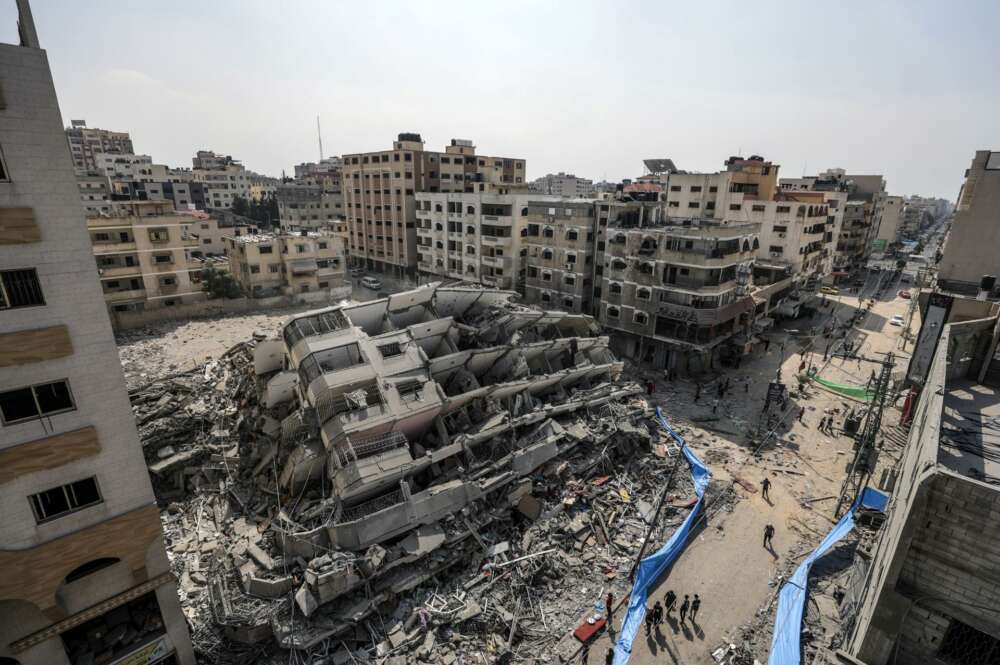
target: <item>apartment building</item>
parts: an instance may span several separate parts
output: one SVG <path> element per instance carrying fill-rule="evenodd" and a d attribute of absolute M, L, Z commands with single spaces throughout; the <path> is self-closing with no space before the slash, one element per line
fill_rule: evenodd
<path fill-rule="evenodd" d="M 71 120 L 71 127 L 65 129 L 66 139 L 69 145 L 75 168 L 88 172 L 100 171 L 97 159 L 98 154 L 134 155 L 133 143 L 128 132 L 118 132 L 95 128 L 87 128 L 85 120 Z"/>
<path fill-rule="evenodd" d="M 41 50 L 27 0 L 17 0 L 19 44 L 0 44 L 3 73 L 3 107 L 0 111 L 0 145 L 3 157 L 0 184 L 0 506 L 0 663 L 27 665 L 67 665 L 88 662 L 195 663 L 185 620 L 178 602 L 176 586 L 165 551 L 160 521 L 87 235 L 74 169 L 45 52 Z"/>
<path fill-rule="evenodd" d="M 708 174 L 696 174 L 668 169 L 659 177 L 665 181 L 666 214 L 669 218 L 680 219 L 701 218 L 729 222 L 758 224 L 760 231 L 761 252 L 758 257 L 758 279 L 779 282 L 790 275 L 802 289 L 811 290 L 832 271 L 836 234 L 841 223 L 842 197 L 831 191 L 810 191 L 804 187 L 779 184 L 779 165 L 755 155 L 748 158 L 730 157 L 725 162 L 726 170 Z"/>
<path fill-rule="evenodd" d="M 279 215 L 279 222 L 281 229 L 286 231 L 311 230 L 332 226 L 344 218 L 343 194 L 339 191 L 331 189 L 333 183 L 323 184 L 312 184 L 305 182 L 294 182 L 280 185 L 276 191 Z"/>
<path fill-rule="evenodd" d="M 911 424 L 902 457 L 894 467 L 886 521 L 872 552 L 858 600 L 841 608 L 847 638 L 842 650 L 867 665 L 906 665 L 928 663 L 983 664 L 1000 662 L 1000 487 L 999 438 L 994 424 L 1000 416 L 1000 356 L 997 352 L 997 315 L 939 326 L 940 338 L 931 341 L 932 354 L 928 372 L 915 407 L 904 407 L 904 420 Z M 922 354 L 918 345 L 914 359 Z"/>
<path fill-rule="evenodd" d="M 415 194 L 417 213 L 417 267 L 421 275 L 477 282 L 498 288 L 523 290 L 524 257 L 522 252 L 527 222 L 529 201 L 547 198 L 536 195 L 473 193 L 433 193 L 419 192 Z"/>
<path fill-rule="evenodd" d="M 98 216 L 102 214 L 109 214 L 112 203 L 112 190 L 107 177 L 102 175 L 83 175 L 77 174 L 76 179 L 84 211 L 87 216 Z"/>
<path fill-rule="evenodd" d="M 300 181 L 315 177 L 335 179 L 337 188 L 339 189 L 343 166 L 343 160 L 338 156 L 332 156 L 320 160 L 319 162 L 305 162 L 294 166 L 295 179 Z"/>
<path fill-rule="evenodd" d="M 99 281 L 109 310 L 114 312 L 141 311 L 203 300 L 207 297 L 201 286 L 201 262 L 194 260 L 203 255 L 207 247 L 197 235 L 201 224 L 212 225 L 204 216 L 176 213 L 170 203 L 165 201 L 114 203 L 109 216 L 88 217 L 87 226 L 99 274 Z"/>
<path fill-rule="evenodd" d="M 685 373 L 710 370 L 720 359 L 742 354 L 751 337 L 757 304 L 751 294 L 754 257 L 760 246 L 760 224 L 746 222 L 728 222 L 700 219 L 679 220 L 669 219 L 659 224 L 646 222 L 639 226 L 627 219 L 606 229 L 607 238 L 602 267 L 599 322 L 617 333 L 611 337 L 613 350 L 622 355 L 653 366 Z"/>
<path fill-rule="evenodd" d="M 561 172 L 555 174 L 548 174 L 536 179 L 528 184 L 531 190 L 542 194 L 576 198 L 592 196 L 595 191 L 593 180 L 578 177 L 572 174 Z"/>
<path fill-rule="evenodd" d="M 997 219 L 1000 208 L 1000 151 L 979 150 L 975 154 L 960 191 L 950 231 L 943 250 L 943 257 L 939 265 L 938 280 L 943 287 L 953 291 L 975 292 L 983 276 L 1000 276 L 1000 224 Z"/>
<path fill-rule="evenodd" d="M 192 187 L 198 209 L 221 208 L 231 208 L 234 198 L 239 197 L 249 200 L 251 177 L 241 163 L 230 156 L 223 156 L 211 151 L 200 150 L 192 160 L 191 180 L 192 184 L 201 184 L 198 188 Z"/>
<path fill-rule="evenodd" d="M 477 155 L 475 146 L 469 140 L 453 139 L 443 152 L 426 151 L 421 135 L 413 133 L 400 133 L 391 150 L 343 156 L 343 189 L 345 213 L 349 228 L 349 249 L 352 260 L 368 269 L 380 271 L 391 271 L 397 274 L 412 273 L 417 269 L 416 192 L 455 193 L 498 192 L 513 185 L 523 185 L 525 181 L 525 160 Z"/>
<path fill-rule="evenodd" d="M 904 198 L 900 196 L 886 196 L 883 205 L 882 216 L 874 235 L 873 251 L 882 252 L 899 242 L 903 229 Z"/>
<path fill-rule="evenodd" d="M 289 295 L 334 289 L 344 285 L 346 261 L 341 236 L 329 230 L 272 234 L 247 234 L 225 238 L 230 264 L 230 273 L 239 283 L 249 297 L 265 297 L 279 295 Z"/>
<path fill-rule="evenodd" d="M 592 199 L 567 199 L 554 201 L 531 201 L 528 205 L 526 232 L 523 240 L 525 252 L 526 272 L 523 288 L 525 302 L 574 313 L 590 314 L 594 307 L 594 270 L 597 224 L 596 201 Z"/>

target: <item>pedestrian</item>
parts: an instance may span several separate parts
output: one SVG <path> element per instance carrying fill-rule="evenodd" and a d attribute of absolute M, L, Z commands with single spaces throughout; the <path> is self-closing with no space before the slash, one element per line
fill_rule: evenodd
<path fill-rule="evenodd" d="M 680 621 L 683 623 L 690 607 L 689 596 L 685 595 L 682 603 L 679 610 L 680 616 Z"/>
<path fill-rule="evenodd" d="M 748 376 L 745 382 L 745 393 L 749 394 L 749 389 L 751 381 L 751 380 Z"/>
<path fill-rule="evenodd" d="M 699 401 L 701 392 L 701 384 L 697 382 L 694 398 L 694 402 L 696 403 Z"/>
<path fill-rule="evenodd" d="M 800 424 L 803 424 L 803 417 L 806 410 L 807 409 L 803 406 L 799 413 L 798 420 Z"/>
<path fill-rule="evenodd" d="M 605 661 L 606 665 L 612 665 L 614 658 L 614 652 L 612 648 L 608 648 L 606 654 Z"/>
<path fill-rule="evenodd" d="M 590 644 L 588 642 L 584 644 L 581 653 L 581 665 L 588 665 Z"/>
<path fill-rule="evenodd" d="M 771 543 L 774 533 L 774 528 L 772 524 L 768 523 L 765 527 L 764 531 L 763 546 L 767 548 L 771 547 Z"/>
<path fill-rule="evenodd" d="M 765 337 L 764 342 L 764 352 L 768 354 L 770 343 L 770 339 Z"/>
<path fill-rule="evenodd" d="M 608 622 L 610 625 L 613 621 L 613 602 L 614 598 L 612 593 L 608 592 L 606 599 L 606 603 Z"/>
<path fill-rule="evenodd" d="M 736 357 L 736 361 L 735 366 L 736 369 L 739 369 L 741 364 L 742 358 L 742 354 L 738 354 Z"/>
<path fill-rule="evenodd" d="M 653 612 L 654 620 L 654 624 L 658 626 L 662 623 L 663 617 L 663 607 L 660 601 L 658 599 L 654 605 Z"/>
<path fill-rule="evenodd" d="M 762 495 L 765 500 L 769 500 L 769 490 L 772 484 L 768 477 L 764 477 L 762 484 Z"/>
<path fill-rule="evenodd" d="M 695 594 L 691 606 L 690 618 L 694 624 L 695 619 L 700 608 L 701 601 L 699 595 Z"/>
<path fill-rule="evenodd" d="M 668 590 L 668 591 L 665 597 L 666 611 L 668 617 L 673 610 L 676 603 L 677 596 L 673 590 Z"/>
<path fill-rule="evenodd" d="M 652 608 L 646 608 L 645 620 L 645 631 L 647 636 L 649 636 L 654 622 L 654 617 L 653 613 Z"/>
<path fill-rule="evenodd" d="M 648 381 L 647 382 L 647 395 L 651 396 L 654 392 L 655 384 L 652 380 Z"/>
<path fill-rule="evenodd" d="M 712 411 L 712 412 L 714 416 L 717 412 L 720 400 L 717 397 L 714 401 Z"/>
<path fill-rule="evenodd" d="M 825 433 L 826 421 L 826 416 L 823 416 L 820 421 L 818 429 L 821 433 Z"/>

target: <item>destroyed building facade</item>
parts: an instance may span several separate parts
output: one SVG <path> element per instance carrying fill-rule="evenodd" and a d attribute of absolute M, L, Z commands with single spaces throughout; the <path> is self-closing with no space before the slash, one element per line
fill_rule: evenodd
<path fill-rule="evenodd" d="M 17 0 L 20 44 L 0 44 L 4 102 L 0 117 L 3 169 L 0 185 L 0 523 L 0 662 L 27 665 L 67 665 L 160 660 L 193 665 L 194 656 L 164 547 L 160 519 L 137 436 L 114 339 L 99 282 L 46 54 L 40 47 L 27 0 Z"/>
<path fill-rule="evenodd" d="M 230 273 L 249 297 L 262 297 L 328 291 L 344 286 L 346 267 L 342 236 L 330 228 L 316 231 L 307 231 L 248 234 L 225 237 Z"/>
<path fill-rule="evenodd" d="M 904 406 L 904 417 L 912 422 L 904 454 L 897 467 L 886 522 L 870 562 L 864 593 L 849 630 L 845 650 L 861 662 L 871 665 L 904 665 L 933 662 L 958 663 L 1000 663 L 1000 478 L 1000 440 L 996 424 L 1000 415 L 1000 355 L 997 351 L 1000 328 L 996 314 L 987 317 L 944 325 L 921 395 L 911 412 Z"/>

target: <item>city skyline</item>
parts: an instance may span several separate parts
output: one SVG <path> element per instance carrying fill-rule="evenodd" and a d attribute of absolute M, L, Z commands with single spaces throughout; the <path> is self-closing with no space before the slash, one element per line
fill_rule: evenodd
<path fill-rule="evenodd" d="M 211 149 L 240 158 L 249 169 L 276 176 L 300 162 L 319 159 L 315 117 L 320 115 L 327 156 L 389 146 L 398 131 L 419 132 L 433 150 L 456 138 L 470 139 L 485 154 L 518 154 L 526 160 L 528 179 L 561 170 L 599 181 L 639 176 L 644 158 L 669 157 L 682 169 L 712 173 L 732 154 L 759 154 L 781 165 L 781 176 L 794 177 L 838 167 L 853 173 L 884 173 L 890 192 L 955 199 L 969 154 L 1000 139 L 1000 127 L 989 111 L 1000 99 L 1000 93 L 978 83 L 995 79 L 1000 54 L 986 33 L 996 10 L 980 2 L 965 6 L 964 22 L 943 21 L 940 10 L 927 4 L 871 7 L 846 2 L 838 13 L 825 6 L 764 9 L 646 6 L 617 14 L 611 5 L 583 4 L 570 13 L 559 5 L 429 11 L 426 6 L 382 5 L 359 13 L 351 7 L 297 4 L 277 18 L 264 3 L 198 6 L 181 3 L 167 8 L 107 5 L 87 9 L 86 17 L 115 34 L 114 47 L 102 48 L 90 32 L 76 29 L 83 17 L 77 5 L 50 1 L 34 8 L 60 93 L 64 122 L 84 118 L 90 126 L 131 132 L 137 151 L 174 166 L 188 166 L 195 149 Z M 196 34 L 208 35 L 215 46 L 198 48 Z M 135 21 L 158 28 L 136 31 Z"/>

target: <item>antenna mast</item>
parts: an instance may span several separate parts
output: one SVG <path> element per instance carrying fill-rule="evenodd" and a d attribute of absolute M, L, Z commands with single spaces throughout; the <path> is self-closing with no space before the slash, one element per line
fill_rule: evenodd
<path fill-rule="evenodd" d="M 320 161 L 324 160 L 323 159 L 323 150 L 321 130 L 320 123 L 320 118 L 317 114 L 316 122 L 317 120 L 317 130 L 319 150 Z"/>

